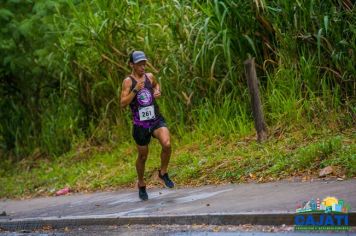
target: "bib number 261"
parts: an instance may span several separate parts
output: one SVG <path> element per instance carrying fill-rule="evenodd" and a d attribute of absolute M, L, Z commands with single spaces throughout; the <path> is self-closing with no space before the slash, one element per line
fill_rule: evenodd
<path fill-rule="evenodd" d="M 152 104 L 151 106 L 143 107 L 139 108 L 139 115 L 140 121 L 150 120 L 155 118 L 154 107 Z"/>

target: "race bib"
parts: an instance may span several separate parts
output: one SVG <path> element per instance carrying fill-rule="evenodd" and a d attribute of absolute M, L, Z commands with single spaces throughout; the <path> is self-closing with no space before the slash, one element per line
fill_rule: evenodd
<path fill-rule="evenodd" d="M 140 121 L 144 121 L 154 119 L 155 117 L 154 106 L 152 105 L 150 106 L 144 107 L 140 107 L 139 110 L 139 115 Z"/>

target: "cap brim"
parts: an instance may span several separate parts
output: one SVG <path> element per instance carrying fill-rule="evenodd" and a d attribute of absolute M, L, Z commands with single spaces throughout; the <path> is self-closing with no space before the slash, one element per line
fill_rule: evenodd
<path fill-rule="evenodd" d="M 134 60 L 134 64 L 138 63 L 142 61 L 147 61 L 147 59 L 145 58 L 141 58 L 143 59 L 139 59 L 135 61 Z"/>

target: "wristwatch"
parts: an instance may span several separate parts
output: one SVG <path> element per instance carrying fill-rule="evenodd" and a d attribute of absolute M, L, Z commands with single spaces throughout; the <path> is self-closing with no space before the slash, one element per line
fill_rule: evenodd
<path fill-rule="evenodd" d="M 135 88 L 131 91 L 136 94 L 137 92 L 138 94 L 138 90 Z"/>

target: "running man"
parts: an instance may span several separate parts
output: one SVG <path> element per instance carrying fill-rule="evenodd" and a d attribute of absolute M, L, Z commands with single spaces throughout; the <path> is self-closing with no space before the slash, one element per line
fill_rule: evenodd
<path fill-rule="evenodd" d="M 151 139 L 151 136 L 158 139 L 162 147 L 161 156 L 161 166 L 159 171 L 158 169 L 158 176 L 168 188 L 173 188 L 174 184 L 168 175 L 167 171 L 171 153 L 170 135 L 164 118 L 160 113 L 159 108 L 155 100 L 161 96 L 160 86 L 156 80 L 152 73 L 145 73 L 145 70 L 147 59 L 143 51 L 133 51 L 130 55 L 129 64 L 132 69 L 131 75 L 124 79 L 122 86 L 120 106 L 124 108 L 128 105 L 130 106 L 133 118 L 133 137 L 137 145 L 138 155 L 136 162 L 136 168 L 138 179 L 139 198 L 142 200 L 147 200 L 148 196 L 144 179 L 145 164 L 148 156 L 148 145 Z"/>

